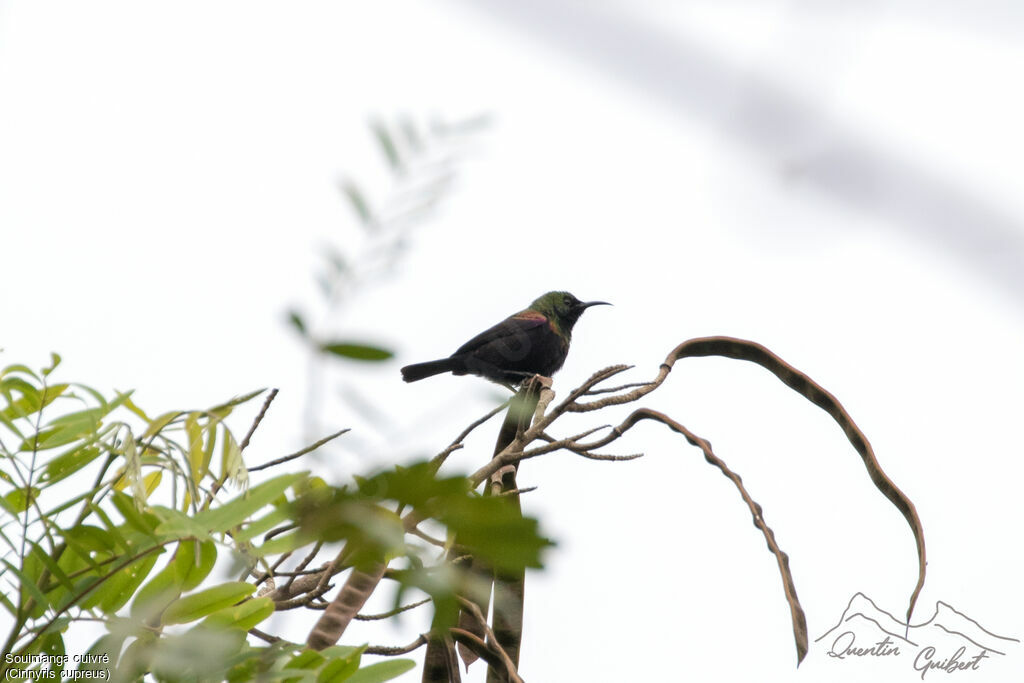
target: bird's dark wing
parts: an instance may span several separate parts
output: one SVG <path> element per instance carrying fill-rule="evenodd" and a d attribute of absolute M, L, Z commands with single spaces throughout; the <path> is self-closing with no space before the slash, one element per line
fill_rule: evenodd
<path fill-rule="evenodd" d="M 548 319 L 542 314 L 535 311 L 528 310 L 516 314 L 499 323 L 479 334 L 465 343 L 452 355 L 457 356 L 471 353 L 495 341 L 511 341 L 539 327 L 549 325 Z"/>

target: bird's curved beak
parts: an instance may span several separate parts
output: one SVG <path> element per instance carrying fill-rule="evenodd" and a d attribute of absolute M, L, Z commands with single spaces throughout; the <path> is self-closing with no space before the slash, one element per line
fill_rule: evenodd
<path fill-rule="evenodd" d="M 611 303 L 602 301 L 593 301 L 591 302 L 582 302 L 579 307 L 581 311 L 582 310 L 593 306 L 602 305 L 612 305 Z"/>

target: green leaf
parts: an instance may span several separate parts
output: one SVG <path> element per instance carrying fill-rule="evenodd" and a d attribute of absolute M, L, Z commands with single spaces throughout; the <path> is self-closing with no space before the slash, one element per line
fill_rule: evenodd
<path fill-rule="evenodd" d="M 22 589 L 37 602 L 37 605 L 45 608 L 49 606 L 49 601 L 43 594 L 37 584 L 42 567 L 41 563 L 30 555 L 25 560 L 25 572 L 13 565 L 5 559 L 0 558 L 0 561 L 17 576 L 20 581 Z"/>
<path fill-rule="evenodd" d="M 13 515 L 24 513 L 39 496 L 40 489 L 34 486 L 30 490 L 30 495 L 26 495 L 27 491 L 24 487 L 13 489 L 3 497 L 3 507 L 9 511 Z"/>
<path fill-rule="evenodd" d="M 202 470 L 204 451 L 202 437 L 202 429 L 198 422 L 200 415 L 198 412 L 191 412 L 186 416 L 185 423 L 185 430 L 188 441 L 188 458 L 190 465 L 190 469 L 193 481 L 198 485 L 200 481 L 206 472 Z"/>
<path fill-rule="evenodd" d="M 43 564 L 53 577 L 57 579 L 62 586 L 68 590 L 73 590 L 73 585 L 64 571 L 43 548 L 33 541 L 30 541 L 32 554 Z"/>
<path fill-rule="evenodd" d="M 260 518 L 251 522 L 233 533 L 233 537 L 237 543 L 243 543 L 252 539 L 256 536 L 272 529 L 280 523 L 289 518 L 287 507 L 282 505 L 274 508 L 272 511 Z"/>
<path fill-rule="evenodd" d="M 174 559 L 178 582 L 184 591 L 191 590 L 198 586 L 212 570 L 217 557 L 217 551 L 215 543 L 211 540 L 198 543 L 194 540 L 187 540 L 179 543 Z"/>
<path fill-rule="evenodd" d="M 206 527 L 195 518 L 176 510 L 162 506 L 152 506 L 151 510 L 161 521 L 155 529 L 156 534 L 164 539 L 175 538 L 179 539 L 193 537 L 204 541 L 211 540 Z"/>
<path fill-rule="evenodd" d="M 124 402 L 125 407 L 140 418 L 148 423 L 151 420 L 148 416 L 139 406 L 129 399 L 126 399 Z"/>
<path fill-rule="evenodd" d="M 209 412 L 220 416 L 225 417 L 230 413 L 232 409 L 251 400 L 266 391 L 264 387 L 239 396 L 234 397 L 226 402 L 210 408 Z"/>
<path fill-rule="evenodd" d="M 162 479 L 163 472 L 159 469 L 144 476 L 143 481 L 143 488 L 145 495 L 146 500 L 159 485 Z"/>
<path fill-rule="evenodd" d="M 269 597 L 259 597 L 254 599 L 246 601 L 241 604 L 227 607 L 210 614 L 202 623 L 203 626 L 220 629 L 235 628 L 247 631 L 272 615 L 275 610 L 275 605 Z"/>
<path fill-rule="evenodd" d="M 86 506 L 91 512 L 99 518 L 113 543 L 117 546 L 116 554 L 130 554 L 132 550 L 127 541 L 122 534 L 120 528 L 113 523 L 106 511 L 90 501 L 87 501 Z"/>
<path fill-rule="evenodd" d="M 151 619 L 156 617 L 173 601 L 181 594 L 181 585 L 178 583 L 174 563 L 170 562 L 136 593 L 130 609 L 130 616 L 134 619 Z"/>
<path fill-rule="evenodd" d="M 42 372 L 43 376 L 45 377 L 52 373 L 57 367 L 60 363 L 62 359 L 60 355 L 55 352 L 51 352 L 51 363 L 48 367 L 43 369 Z"/>
<path fill-rule="evenodd" d="M 12 373 L 19 373 L 26 374 L 39 381 L 40 379 L 38 375 L 24 364 L 13 364 L 5 367 L 0 373 L 0 378 L 5 378 Z M 1 382 L 0 386 L 2 386 Z"/>
<path fill-rule="evenodd" d="M 101 454 L 101 450 L 96 446 L 79 444 L 67 452 L 55 457 L 47 462 L 45 469 L 41 477 L 41 481 L 50 484 L 61 480 L 67 477 L 88 465 Z"/>
<path fill-rule="evenodd" d="M 149 425 L 140 437 L 140 440 L 145 440 L 157 434 L 169 424 L 183 414 L 185 414 L 181 411 L 169 411 L 149 421 Z"/>
<path fill-rule="evenodd" d="M 56 399 L 68 388 L 69 384 L 60 384 L 46 387 L 42 392 L 18 379 L 19 386 L 30 388 L 30 392 L 22 392 L 22 396 L 8 405 L 0 414 L 7 419 L 23 418 L 36 413 Z"/>
<path fill-rule="evenodd" d="M 116 670 L 120 653 L 124 642 L 129 635 L 127 631 L 116 630 L 115 632 L 106 634 L 102 636 L 88 648 L 87 653 L 99 657 L 100 661 L 79 664 L 79 670 L 102 670 L 111 671 Z M 102 661 L 105 654 L 106 661 Z"/>
<path fill-rule="evenodd" d="M 142 533 L 151 536 L 155 535 L 155 530 L 159 522 L 159 518 L 151 513 L 142 513 L 138 511 L 132 498 L 120 491 L 113 491 L 111 496 L 113 504 L 123 517 L 129 526 Z"/>
<path fill-rule="evenodd" d="M 101 408 L 93 408 L 82 411 L 67 414 L 51 421 L 49 425 L 39 430 L 37 434 L 26 437 L 20 447 L 20 451 L 29 452 L 35 450 L 46 450 L 66 445 L 82 438 L 96 434 L 102 425 L 102 418 L 107 412 Z"/>
<path fill-rule="evenodd" d="M 195 524 L 214 532 L 224 532 L 243 523 L 253 514 L 271 503 L 294 483 L 307 475 L 303 472 L 282 475 L 254 487 L 221 506 L 200 512 L 193 517 Z"/>
<path fill-rule="evenodd" d="M 322 666 L 317 677 L 317 683 L 333 683 L 337 681 L 347 681 L 358 670 L 363 648 L 359 648 L 331 657 L 329 652 L 324 652 L 329 658 L 326 664 Z"/>
<path fill-rule="evenodd" d="M 348 683 L 379 683 L 393 679 L 414 668 L 415 662 L 409 659 L 398 659 L 380 662 L 361 668 L 345 681 Z"/>
<path fill-rule="evenodd" d="M 113 614 L 127 603 L 152 569 L 163 549 L 149 554 L 119 571 L 113 576 L 105 581 L 98 589 L 93 592 L 81 603 L 82 607 L 87 609 L 97 605 L 105 614 Z"/>
<path fill-rule="evenodd" d="M 326 662 L 326 658 L 317 651 L 306 649 L 293 656 L 285 665 L 285 669 L 316 669 Z"/>
<path fill-rule="evenodd" d="M 303 534 L 298 531 L 291 531 L 293 532 L 278 535 L 258 547 L 251 550 L 250 552 L 257 557 L 264 557 L 292 551 L 309 543 L 309 541 Z"/>
<path fill-rule="evenodd" d="M 171 604 L 164 612 L 161 621 L 165 624 L 178 624 L 190 622 L 213 613 L 225 607 L 231 606 L 240 600 L 252 594 L 257 586 L 243 582 L 227 582 L 180 598 Z"/>
<path fill-rule="evenodd" d="M 387 360 L 394 356 L 393 351 L 361 343 L 345 341 L 332 341 L 321 344 L 321 351 L 338 356 L 354 360 L 376 362 Z"/>
<path fill-rule="evenodd" d="M 106 553 L 116 553 L 116 542 L 109 532 L 104 529 L 95 526 L 84 524 L 80 524 L 65 530 L 59 530 L 69 544 L 82 550 L 87 553 L 95 552 Z"/>
<path fill-rule="evenodd" d="M 221 461 L 222 477 L 241 487 L 245 487 L 248 483 L 248 472 L 245 466 L 240 447 L 231 431 L 224 427 L 222 438 Z"/>

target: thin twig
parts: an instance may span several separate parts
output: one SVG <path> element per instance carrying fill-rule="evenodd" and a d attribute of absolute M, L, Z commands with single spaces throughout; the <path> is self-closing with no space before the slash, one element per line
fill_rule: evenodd
<path fill-rule="evenodd" d="M 446 542 L 429 535 L 421 530 L 417 527 L 412 528 L 407 530 L 407 532 L 435 546 L 443 548 L 447 548 L 448 544 Z"/>
<path fill-rule="evenodd" d="M 652 382 L 635 382 L 609 388 L 596 389 L 592 389 L 584 393 L 585 396 L 590 396 L 613 393 L 636 387 L 645 387 L 654 383 Z"/>
<path fill-rule="evenodd" d="M 492 494 L 492 495 L 500 497 L 501 496 L 517 496 L 521 494 L 531 492 L 537 490 L 538 486 L 530 486 L 532 487 L 517 488 L 499 492 Z"/>
<path fill-rule="evenodd" d="M 260 465 L 248 468 L 249 472 L 259 471 L 295 459 L 315 450 L 332 440 L 350 431 L 352 428 L 346 428 L 327 436 L 311 445 L 296 452 L 268 462 Z"/>
<path fill-rule="evenodd" d="M 307 555 L 294 569 L 291 576 L 285 586 L 285 590 L 288 591 L 295 580 L 305 568 L 316 556 L 320 551 L 323 546 L 323 541 L 318 541 Z"/>
<path fill-rule="evenodd" d="M 513 663 L 506 653 L 496 645 L 496 641 L 485 642 L 473 633 L 461 628 L 452 628 L 448 631 L 456 641 L 469 648 L 479 657 L 487 662 L 489 666 L 498 669 L 505 669 L 510 683 L 523 683 L 522 679 L 518 674 Z"/>
<path fill-rule="evenodd" d="M 268 634 L 254 627 L 254 628 L 249 629 L 249 633 L 266 642 L 272 644 L 279 642 L 282 640 L 281 638 Z"/>
<path fill-rule="evenodd" d="M 270 405 L 278 393 L 278 389 L 274 388 L 269 393 L 245 436 L 239 445 L 240 452 L 244 452 L 245 448 L 249 445 L 250 440 L 256 430 L 264 417 Z"/>
<path fill-rule="evenodd" d="M 287 600 L 279 601 L 275 601 L 275 611 L 281 611 L 293 609 L 300 607 L 310 606 L 310 603 L 316 598 L 324 594 L 332 588 L 334 584 L 326 583 L 322 586 L 318 585 L 311 591 L 296 597 Z"/>
<path fill-rule="evenodd" d="M 383 613 L 367 615 L 357 613 L 354 617 L 355 620 L 366 621 L 372 621 L 385 619 L 415 608 L 431 601 L 430 597 L 416 602 L 401 606 L 392 610 Z"/>
<path fill-rule="evenodd" d="M 508 654 L 500 645 L 500 641 L 488 623 L 482 611 L 478 605 L 473 602 L 462 597 L 458 597 L 460 603 L 464 609 L 469 611 L 477 622 L 483 629 L 488 639 L 487 643 L 500 658 L 506 669 L 509 675 L 510 681 L 518 681 L 522 683 L 522 679 L 518 676 L 517 667 Z"/>
<path fill-rule="evenodd" d="M 431 462 L 435 469 L 439 468 L 451 453 L 463 447 L 463 442 L 468 436 L 473 431 L 503 410 L 509 403 L 512 399 L 508 399 L 468 426 L 442 451 L 433 458 Z"/>
<path fill-rule="evenodd" d="M 368 646 L 363 650 L 364 654 L 387 656 L 395 656 L 409 653 L 428 643 L 428 634 L 420 634 L 418 638 L 410 644 L 403 647 L 375 646 Z"/>

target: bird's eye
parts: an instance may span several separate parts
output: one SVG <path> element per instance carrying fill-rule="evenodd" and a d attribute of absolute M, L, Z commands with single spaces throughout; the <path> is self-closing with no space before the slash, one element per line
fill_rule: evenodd
<path fill-rule="evenodd" d="M 569 307 L 573 306 L 573 297 L 567 295 L 564 299 L 564 304 Z"/>

